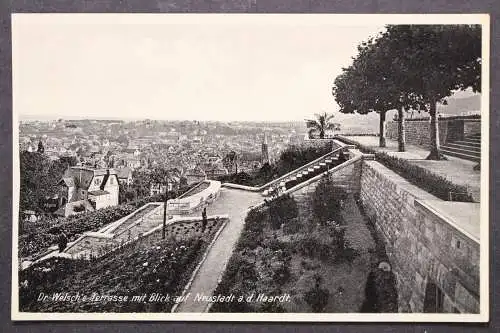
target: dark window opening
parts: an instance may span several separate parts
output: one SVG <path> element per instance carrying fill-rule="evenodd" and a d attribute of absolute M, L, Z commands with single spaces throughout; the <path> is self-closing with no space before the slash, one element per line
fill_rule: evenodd
<path fill-rule="evenodd" d="M 444 311 L 443 305 L 444 301 L 444 294 L 440 288 L 434 283 L 430 281 L 428 281 L 426 288 L 424 302 L 424 313 L 443 313 Z"/>

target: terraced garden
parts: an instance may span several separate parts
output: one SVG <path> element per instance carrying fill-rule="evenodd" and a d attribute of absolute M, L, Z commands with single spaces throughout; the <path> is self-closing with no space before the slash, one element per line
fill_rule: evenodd
<path fill-rule="evenodd" d="M 52 258 L 35 265 L 19 273 L 20 311 L 35 312 L 169 312 L 175 302 L 174 295 L 179 296 L 208 245 L 224 221 L 220 219 L 211 221 L 204 233 L 196 223 L 190 226 L 185 223 L 170 226 L 169 232 L 179 231 L 179 234 L 192 227 L 195 232 L 183 237 L 170 237 L 165 240 L 161 239 L 161 232 L 156 232 L 150 236 L 122 247 L 116 251 L 95 260 L 73 260 L 62 258 Z M 41 292 L 52 297 L 54 293 L 66 293 L 73 295 L 87 296 L 87 300 L 81 299 L 75 302 L 50 300 L 42 302 L 37 300 Z M 147 301 L 154 292 L 172 296 L 167 300 Z M 145 302 L 136 300 L 134 296 L 148 295 Z M 98 301 L 92 301 L 92 295 L 98 295 L 105 298 Z M 122 301 L 126 295 L 128 300 Z"/>

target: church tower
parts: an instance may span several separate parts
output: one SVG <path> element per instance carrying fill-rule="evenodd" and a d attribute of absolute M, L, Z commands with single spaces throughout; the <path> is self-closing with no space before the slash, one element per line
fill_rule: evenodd
<path fill-rule="evenodd" d="M 261 151 L 262 151 L 261 160 L 262 165 L 263 165 L 270 162 L 269 159 L 268 146 L 267 137 L 266 133 L 264 133 L 264 137 L 262 142 Z"/>

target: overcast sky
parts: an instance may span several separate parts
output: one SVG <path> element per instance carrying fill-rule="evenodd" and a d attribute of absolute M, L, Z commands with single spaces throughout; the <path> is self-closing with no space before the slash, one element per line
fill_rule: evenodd
<path fill-rule="evenodd" d="M 307 15 L 112 15 L 52 15 L 26 14 L 13 17 L 13 76 L 14 110 L 21 116 L 34 116 L 220 120 L 300 120 L 322 111 L 332 112 L 338 109 L 331 94 L 331 87 L 334 79 L 356 54 L 356 46 L 362 41 L 382 31 L 385 23 L 380 20 L 368 26 L 362 17 L 341 19 L 332 15 L 311 16 Z"/>
<path fill-rule="evenodd" d="M 15 18 L 13 33 L 14 109 L 21 116 L 50 116 L 212 120 L 301 120 L 316 112 L 336 110 L 336 105 L 331 94 L 331 84 L 343 66 L 348 66 L 357 46 L 361 41 L 383 29 L 383 25 L 357 26 L 338 26 L 333 18 L 317 23 L 310 20 L 268 20 L 246 16 L 242 21 L 218 14 L 217 20 L 202 16 L 196 21 L 191 14 L 185 21 L 167 14 L 153 20 L 137 20 L 131 15 L 96 19 L 95 15 L 54 16 L 30 15 Z"/>

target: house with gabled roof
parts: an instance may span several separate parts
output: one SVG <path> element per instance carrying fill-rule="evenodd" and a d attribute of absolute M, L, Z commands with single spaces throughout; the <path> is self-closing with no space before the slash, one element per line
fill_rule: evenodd
<path fill-rule="evenodd" d="M 124 168 L 119 168 L 117 171 L 117 176 L 120 183 L 128 186 L 132 185 L 133 181 L 133 173 L 131 168 L 127 167 L 122 167 Z"/>
<path fill-rule="evenodd" d="M 119 183 L 117 173 L 114 169 L 104 168 L 99 169 L 81 166 L 75 166 L 67 169 L 59 183 L 59 189 L 60 207 L 56 214 L 64 216 L 72 215 L 80 212 L 91 211 L 111 206 L 118 205 Z"/>

